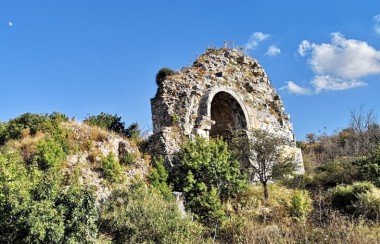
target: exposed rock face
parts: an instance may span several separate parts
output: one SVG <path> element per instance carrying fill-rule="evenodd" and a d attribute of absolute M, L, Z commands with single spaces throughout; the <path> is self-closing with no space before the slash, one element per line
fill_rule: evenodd
<path fill-rule="evenodd" d="M 249 130 L 262 129 L 287 139 L 290 149 L 296 154 L 297 162 L 303 168 L 301 151 L 295 147 L 295 141 L 292 124 L 289 120 L 289 115 L 285 113 L 283 103 L 276 91 L 271 85 L 269 79 L 261 65 L 254 59 L 235 49 L 209 49 L 195 61 L 192 67 L 185 67 L 181 71 L 167 77 L 160 83 L 155 97 L 151 99 L 153 126 L 153 134 L 151 138 L 151 150 L 159 154 L 165 155 L 168 160 L 179 150 L 181 137 L 185 136 L 191 138 L 195 136 L 212 137 L 223 135 L 228 128 Z"/>
<path fill-rule="evenodd" d="M 132 145 L 128 140 L 114 133 L 106 131 L 100 128 L 90 126 L 84 123 L 79 123 L 72 121 L 61 123 L 62 127 L 71 131 L 72 131 L 71 138 L 78 144 L 78 151 L 67 158 L 64 171 L 67 175 L 71 175 L 76 166 L 80 169 L 80 175 L 79 179 L 82 185 L 90 186 L 95 189 L 97 198 L 95 203 L 99 204 L 108 198 L 112 190 L 104 181 L 104 177 L 102 171 L 101 158 L 112 153 L 120 160 L 128 154 L 138 155 L 139 153 L 138 149 Z M 120 186 L 114 183 L 113 188 L 121 187 L 129 181 L 136 178 L 145 177 L 149 174 L 148 163 L 139 157 L 136 157 L 135 161 L 123 172 L 126 182 L 121 183 Z"/>

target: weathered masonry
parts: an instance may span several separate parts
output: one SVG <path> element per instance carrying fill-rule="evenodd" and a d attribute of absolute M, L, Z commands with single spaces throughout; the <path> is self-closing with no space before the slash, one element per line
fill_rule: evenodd
<path fill-rule="evenodd" d="M 286 138 L 289 142 L 288 151 L 295 153 L 297 163 L 302 167 L 302 157 L 300 149 L 296 148 L 292 125 L 289 119 L 289 115 L 285 113 L 283 104 L 279 96 L 271 85 L 269 79 L 264 70 L 257 61 L 235 49 L 221 48 L 223 49 L 207 49 L 206 53 L 200 56 L 191 67 L 185 67 L 179 72 L 168 76 L 160 83 L 155 97 L 151 99 L 153 126 L 153 134 L 151 138 L 151 149 L 158 154 L 165 155 L 167 159 L 178 151 L 182 136 L 191 137 L 197 136 L 210 137 L 216 137 L 224 134 L 228 128 L 251 130 L 256 129 L 261 129 Z"/>

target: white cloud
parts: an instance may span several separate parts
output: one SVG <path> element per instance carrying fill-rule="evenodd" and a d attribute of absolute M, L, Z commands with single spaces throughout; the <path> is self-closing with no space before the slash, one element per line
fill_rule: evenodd
<path fill-rule="evenodd" d="M 329 75 L 335 77 L 340 77 L 346 79 L 355 79 L 369 75 L 376 74 L 380 74 L 380 51 L 378 51 L 367 43 L 363 41 L 352 39 L 346 39 L 341 33 L 332 33 L 331 43 L 314 44 L 314 43 L 310 44 L 311 57 L 309 63 L 313 71 L 318 75 Z"/>
<path fill-rule="evenodd" d="M 9 20 L 8 24 L 11 28 L 13 25 L 14 24 L 10 21 Z"/>
<path fill-rule="evenodd" d="M 361 81 L 355 80 L 346 80 L 339 78 L 331 77 L 327 75 L 323 75 L 321 76 L 316 76 L 311 80 L 311 84 L 314 88 L 315 92 L 318 93 L 323 90 L 330 91 L 334 91 L 345 90 L 357 87 L 359 87 L 367 85 L 366 83 Z"/>
<path fill-rule="evenodd" d="M 287 90 L 291 93 L 299 94 L 303 95 L 307 95 L 312 93 L 310 89 L 299 86 L 293 82 L 292 81 L 288 81 L 284 87 L 280 88 L 282 90 Z"/>
<path fill-rule="evenodd" d="M 320 43 L 322 44 L 311 43 L 307 40 L 303 40 L 298 47 L 298 53 L 302 56 L 310 55 L 308 63 L 315 76 L 311 79 L 310 84 L 311 88 L 309 90 L 313 90 L 313 93 L 318 93 L 322 91 L 337 91 L 350 89 L 368 85 L 360 79 L 369 75 L 380 74 L 380 52 L 363 40 L 348 39 L 340 33 L 332 33 L 331 43 Z M 287 90 L 292 92 L 302 91 L 299 86 L 292 82 L 287 82 Z M 374 18 L 380 23 L 380 14 Z M 301 92 L 297 94 L 305 94 Z"/>
<path fill-rule="evenodd" d="M 275 45 L 271 45 L 268 49 L 266 53 L 265 54 L 265 55 L 270 56 L 275 56 L 280 54 L 281 52 L 280 48 L 279 48 Z"/>
<path fill-rule="evenodd" d="M 374 31 L 378 34 L 380 34 L 380 14 L 373 17 L 374 24 L 374 28 L 373 26 Z"/>
<path fill-rule="evenodd" d="M 270 36 L 269 34 L 265 34 L 261 32 L 255 32 L 250 36 L 248 41 L 245 45 L 245 49 L 250 50 L 255 49 L 259 44 L 261 42 L 265 40 Z"/>
<path fill-rule="evenodd" d="M 297 49 L 298 53 L 302 56 L 305 56 L 310 49 L 311 49 L 311 45 L 309 41 L 305 40 L 304 40 L 299 44 L 298 51 Z"/>

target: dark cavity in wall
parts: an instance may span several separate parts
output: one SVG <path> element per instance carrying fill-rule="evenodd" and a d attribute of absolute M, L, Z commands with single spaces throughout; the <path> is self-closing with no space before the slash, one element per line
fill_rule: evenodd
<path fill-rule="evenodd" d="M 210 133 L 210 137 L 227 137 L 227 132 L 228 134 L 229 129 L 235 130 L 240 129 L 247 129 L 247 124 L 245 116 L 243 111 L 241 107 L 235 98 L 226 92 L 218 92 L 214 97 L 211 103 L 211 119 L 215 121 L 215 124 L 211 128 Z"/>

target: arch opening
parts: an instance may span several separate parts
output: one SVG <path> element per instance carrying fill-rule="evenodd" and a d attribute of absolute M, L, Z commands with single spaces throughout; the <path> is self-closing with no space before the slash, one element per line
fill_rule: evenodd
<path fill-rule="evenodd" d="M 228 132 L 230 129 L 234 130 L 243 129 L 247 129 L 247 121 L 244 113 L 242 108 L 237 100 L 230 94 L 226 92 L 217 92 L 211 102 L 211 119 L 215 121 L 215 124 L 211 126 L 211 129 L 209 135 L 213 138 L 220 136 L 225 138 L 228 137 Z"/>

